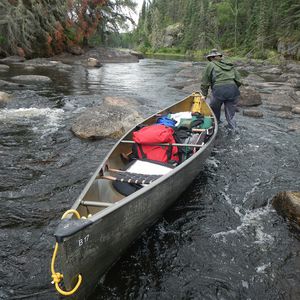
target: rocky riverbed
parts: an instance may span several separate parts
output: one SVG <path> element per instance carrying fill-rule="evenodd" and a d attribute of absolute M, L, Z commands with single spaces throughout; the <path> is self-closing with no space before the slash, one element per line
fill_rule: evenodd
<path fill-rule="evenodd" d="M 168 299 L 179 297 L 221 299 L 297 299 L 300 293 L 298 272 L 294 269 L 300 260 L 298 234 L 272 209 L 271 200 L 279 191 L 295 191 L 299 185 L 300 105 L 298 80 L 300 72 L 299 64 L 290 61 L 278 67 L 254 61 L 237 62 L 245 83 L 237 119 L 241 130 L 238 136 L 229 136 L 222 125 L 216 146 L 203 171 L 187 191 L 179 197 L 177 204 L 172 208 L 132 246 L 99 283 L 99 287 L 91 299 L 131 298 Z M 149 115 L 199 89 L 200 74 L 206 63 L 148 59 L 126 63 L 109 63 L 93 55 L 56 58 L 21 61 L 16 58 L 2 60 L 0 66 L 0 112 L 1 138 L 0 149 L 1 161 L 0 186 L 1 236 L 0 299 L 57 299 L 51 283 L 49 266 L 54 244 L 53 232 L 62 213 L 71 206 L 88 179 L 115 141 L 116 133 L 122 134 L 123 119 L 118 122 L 119 130 L 100 132 L 95 130 L 105 128 L 107 114 L 101 114 L 104 104 L 108 112 L 119 115 L 120 104 L 127 107 L 128 126 L 139 118 Z M 84 139 L 72 134 L 80 123 Z M 99 117 L 90 135 L 89 121 L 95 116 Z M 90 66 L 87 61 L 90 57 L 99 60 L 100 65 Z"/>

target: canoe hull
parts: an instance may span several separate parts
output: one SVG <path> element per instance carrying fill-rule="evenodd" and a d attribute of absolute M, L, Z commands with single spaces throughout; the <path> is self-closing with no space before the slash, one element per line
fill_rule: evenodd
<path fill-rule="evenodd" d="M 123 251 L 127 249 L 129 245 L 167 209 L 191 183 L 195 178 L 202 168 L 206 159 L 210 154 L 213 145 L 211 143 L 205 151 L 185 167 L 159 184 L 157 184 L 140 195 L 135 197 L 124 205 L 97 220 L 92 224 L 71 237 L 65 240 L 61 255 L 62 255 L 62 264 L 64 272 L 65 283 L 69 282 L 68 290 L 74 286 L 77 280 L 77 274 L 82 274 L 83 278 L 83 282 L 74 298 L 82 299 L 94 289 L 100 277 L 121 255 Z M 65 281 L 68 278 L 73 280 Z M 88 277 L 88 281 L 84 279 Z"/>
<path fill-rule="evenodd" d="M 136 238 L 148 227 L 155 222 L 170 205 L 172 205 L 197 176 L 203 167 L 206 159 L 210 156 L 218 129 L 216 120 L 211 111 L 214 121 L 214 127 L 211 135 L 208 141 L 204 144 L 202 148 L 182 163 L 169 173 L 159 178 L 149 185 L 122 199 L 116 202 L 110 207 L 96 213 L 88 219 L 87 225 L 69 235 L 64 235 L 62 239 L 55 234 L 59 244 L 59 251 L 58 256 L 60 268 L 64 277 L 64 283 L 66 290 L 72 290 L 77 281 L 78 274 L 82 275 L 83 280 L 79 288 L 72 297 L 74 299 L 84 299 L 90 295 L 95 288 L 101 276 L 121 255 Z M 115 164 L 118 160 L 119 154 L 118 148 L 124 146 L 119 142 L 112 150 L 104 161 L 99 167 L 71 209 L 77 209 L 81 201 L 91 190 L 95 190 L 94 186 L 97 186 L 97 174 L 107 165 Z M 185 108 L 190 106 L 193 100 L 192 96 L 184 99 L 182 104 Z M 63 231 L 68 227 L 68 222 L 72 219 L 69 217 L 63 225 L 62 222 L 59 226 L 64 226 Z M 151 123 L 151 122 L 150 118 L 145 121 Z M 77 223 L 82 223 L 82 220 L 78 220 Z M 128 135 L 123 138 L 128 139 Z M 59 227 L 56 232 L 60 231 Z"/>

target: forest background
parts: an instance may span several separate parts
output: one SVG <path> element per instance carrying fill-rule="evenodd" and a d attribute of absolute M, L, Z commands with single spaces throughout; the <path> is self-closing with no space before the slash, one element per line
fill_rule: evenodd
<path fill-rule="evenodd" d="M 50 1 L 10 0 L 0 0 L 0 56 L 17 55 L 28 57 L 49 56 L 69 50 L 73 47 L 109 46 L 131 48 L 147 53 L 164 53 L 176 55 L 186 55 L 201 58 L 208 49 L 217 48 L 227 51 L 232 55 L 263 59 L 283 57 L 300 60 L 300 5 L 299 0 L 154 0 L 144 0 L 139 16 L 138 24 L 128 33 L 128 22 L 134 23 L 132 15 L 136 7 L 135 0 L 54 0 Z"/>

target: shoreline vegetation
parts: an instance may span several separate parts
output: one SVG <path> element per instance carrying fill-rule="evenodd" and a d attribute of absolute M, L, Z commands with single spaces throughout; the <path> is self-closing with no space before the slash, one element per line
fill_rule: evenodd
<path fill-rule="evenodd" d="M 216 48 L 234 60 L 253 59 L 261 59 L 277 65 L 286 60 L 300 60 L 300 35 L 299 31 L 300 21 L 300 5 L 298 0 L 280 1 L 269 0 L 254 2 L 243 0 L 224 0 L 220 1 L 200 0 L 160 0 L 144 1 L 140 12 L 138 21 L 133 30 L 129 32 L 128 22 L 134 22 L 129 13 L 136 10 L 136 0 L 119 1 L 115 3 L 109 0 L 85 1 L 72 0 L 68 1 L 54 0 L 50 4 L 46 2 L 35 4 L 24 0 L 16 1 L 3 0 L 1 6 L 2 18 L 0 22 L 0 57 L 19 56 L 28 59 L 42 57 L 47 58 L 66 53 L 77 55 L 82 54 L 91 47 L 106 47 L 134 49 L 147 55 L 152 55 L 197 61 L 205 60 L 205 56 L 211 48 Z M 46 16 L 44 11 L 51 11 Z"/>
<path fill-rule="evenodd" d="M 196 62 L 206 62 L 206 56 L 210 49 L 198 50 L 189 50 L 185 54 L 183 50 L 176 48 L 161 48 L 156 50 L 150 49 L 135 49 L 139 52 L 143 53 L 146 57 L 167 59 L 184 60 Z M 234 54 L 234 51 L 231 49 L 226 49 L 221 51 L 227 59 L 233 62 L 241 61 L 242 62 L 246 62 L 250 60 L 262 63 L 266 63 L 270 64 L 277 65 L 283 64 L 288 61 L 293 61 L 298 62 L 298 60 L 291 59 L 287 59 L 281 54 L 273 50 L 268 51 L 267 57 L 263 58 L 258 57 L 254 58 L 252 56 L 240 54 Z"/>

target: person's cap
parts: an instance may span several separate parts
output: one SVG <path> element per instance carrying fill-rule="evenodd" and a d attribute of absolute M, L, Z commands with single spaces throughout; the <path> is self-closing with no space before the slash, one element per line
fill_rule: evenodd
<path fill-rule="evenodd" d="M 208 59 L 209 59 L 213 57 L 220 56 L 222 57 L 222 53 L 218 52 L 218 50 L 216 49 L 212 49 L 210 53 L 205 57 Z"/>

